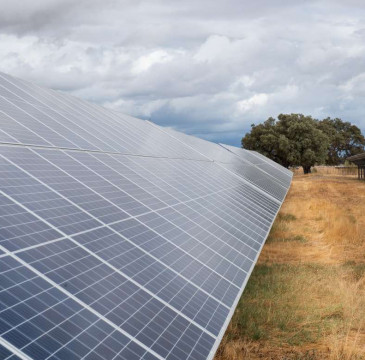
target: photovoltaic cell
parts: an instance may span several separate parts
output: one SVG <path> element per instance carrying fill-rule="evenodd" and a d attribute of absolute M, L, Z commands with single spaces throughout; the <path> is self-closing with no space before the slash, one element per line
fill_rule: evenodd
<path fill-rule="evenodd" d="M 286 169 L 269 159 L 256 152 L 243 149 L 227 145 L 222 144 L 220 145 L 237 155 L 241 158 L 255 165 L 260 169 L 261 169 L 278 180 L 281 184 L 285 186 L 289 186 L 291 181 L 292 173 L 287 169 Z"/>
<path fill-rule="evenodd" d="M 0 359 L 9 360 L 21 360 L 21 358 L 20 358 L 5 347 L 1 345 L 0 346 Z"/>
<path fill-rule="evenodd" d="M 0 86 L 3 90 L 0 94 L 0 109 L 8 117 L 1 129 L 18 139 L 20 143 L 48 146 L 78 148 L 97 151 L 125 153 L 139 155 L 165 157 L 168 152 L 170 157 L 204 160 L 206 159 L 182 143 L 177 144 L 172 138 L 141 120 L 136 119 L 97 107 L 66 95 L 56 93 L 10 77 L 4 74 L 0 74 Z M 14 120 L 16 124 L 21 120 L 20 130 L 11 123 L 9 118 Z M 68 145 L 72 141 L 72 146 Z"/>
<path fill-rule="evenodd" d="M 191 136 L 181 133 L 169 128 L 162 131 L 172 135 L 177 141 L 187 144 L 201 154 L 206 158 L 214 161 L 227 170 L 247 181 L 269 194 L 280 201 L 284 199 L 286 192 L 291 180 L 291 175 L 283 177 L 277 176 L 278 168 L 273 168 L 266 162 L 263 166 L 252 161 L 252 155 L 241 149 L 234 150 L 225 145 L 219 145 Z M 156 124 L 151 126 L 156 127 Z"/>
<path fill-rule="evenodd" d="M 1 281 L 0 316 L 0 359 L 149 359 L 190 360 L 212 359 L 250 274 L 290 184 L 291 176 L 285 169 L 254 153 L 208 142 L 88 103 L 68 95 L 45 89 L 0 73 L 0 273 Z M 15 354 L 8 350 L 18 349 Z"/>
<path fill-rule="evenodd" d="M 135 344 L 127 337 L 99 318 L 94 314 L 37 275 L 12 257 L 8 256 L 0 259 L 2 271 L 1 275 L 2 293 L 1 301 L 2 309 L 0 318 L 1 322 L 0 328 L 1 336 L 28 356 L 35 359 L 45 359 L 51 357 L 55 359 L 72 359 L 76 358 L 93 359 L 131 359 L 128 354 L 134 350 L 134 358 L 147 354 L 145 350 Z"/>

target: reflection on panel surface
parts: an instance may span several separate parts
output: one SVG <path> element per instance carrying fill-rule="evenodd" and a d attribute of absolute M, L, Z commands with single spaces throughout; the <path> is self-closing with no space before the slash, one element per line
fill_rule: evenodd
<path fill-rule="evenodd" d="M 291 176 L 279 166 L 253 153 L 244 153 L 160 127 L 86 102 L 68 95 L 45 89 L 0 73 L 0 275 L 1 279 L 0 318 L 0 358 L 63 359 L 149 359 L 190 360 L 212 359 L 290 184 Z M 19 350 L 15 355 L 8 347 Z"/>

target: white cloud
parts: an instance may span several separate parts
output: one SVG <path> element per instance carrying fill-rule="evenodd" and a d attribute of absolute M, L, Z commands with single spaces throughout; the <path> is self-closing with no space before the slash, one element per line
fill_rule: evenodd
<path fill-rule="evenodd" d="M 15 0 L 3 5 L 0 15 L 0 70 L 41 84 L 68 92 L 130 114 L 146 118 L 215 140 L 239 144 L 240 138 L 252 123 L 257 123 L 283 112 L 301 112 L 318 117 L 339 116 L 358 125 L 365 131 L 365 110 L 363 106 L 365 63 L 365 9 L 362 1 L 355 0 L 347 1 L 311 0 L 304 2 L 294 2 L 290 0 L 258 0 L 254 2 L 246 0 L 212 1 L 112 0 L 25 0 Z"/>
<path fill-rule="evenodd" d="M 351 97 L 355 97 L 355 95 L 364 96 L 365 94 L 365 72 L 356 75 L 340 86 L 340 89 L 344 91 L 345 92 L 344 96 L 348 98 L 349 96 Z"/>
<path fill-rule="evenodd" d="M 151 54 L 144 55 L 139 58 L 133 63 L 132 68 L 132 73 L 134 74 L 138 74 L 143 72 L 147 70 L 152 66 L 155 64 L 162 64 L 171 61 L 174 57 L 167 52 L 163 50 L 157 50 L 150 53 Z"/>
<path fill-rule="evenodd" d="M 262 94 L 256 94 L 247 99 L 237 102 L 237 106 L 240 111 L 244 113 L 245 113 L 256 108 L 257 107 L 262 106 L 266 104 L 268 100 L 268 95 L 264 93 L 260 93 Z"/>

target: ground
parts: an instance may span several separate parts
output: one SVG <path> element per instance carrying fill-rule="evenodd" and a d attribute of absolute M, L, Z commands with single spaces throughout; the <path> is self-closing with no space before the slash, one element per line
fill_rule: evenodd
<path fill-rule="evenodd" d="M 365 182 L 352 177 L 317 174 L 294 176 L 291 188 L 276 220 L 258 261 L 214 360 L 266 359 L 279 360 L 314 360 L 321 359 L 356 360 L 365 359 Z"/>

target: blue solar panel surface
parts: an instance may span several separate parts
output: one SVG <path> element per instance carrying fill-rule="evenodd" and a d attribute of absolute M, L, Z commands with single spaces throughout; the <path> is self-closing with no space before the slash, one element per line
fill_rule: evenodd
<path fill-rule="evenodd" d="M 258 164 L 253 161 L 253 157 L 258 157 L 245 150 L 224 145 L 220 145 L 179 132 L 169 128 L 161 128 L 165 133 L 169 134 L 182 144 L 186 144 L 206 158 L 210 160 L 246 181 L 252 184 L 274 198 L 283 201 L 291 181 L 291 171 L 287 174 L 279 173 L 283 176 L 278 176 L 278 168 L 274 168 L 267 163 L 261 160 Z"/>
<path fill-rule="evenodd" d="M 290 186 L 292 176 L 292 172 L 269 159 L 254 151 L 252 151 L 227 145 L 220 144 L 225 148 L 239 156 L 243 160 L 255 165 L 258 168 L 275 178 L 279 183 L 285 187 Z"/>
<path fill-rule="evenodd" d="M 211 359 L 214 355 L 290 184 L 291 176 L 287 172 L 254 154 L 246 154 L 195 138 L 91 104 L 76 98 L 31 84 L 4 74 L 0 74 L 0 267 L 1 285 L 0 312 L 0 359 L 148 359 L 191 360 Z"/>

